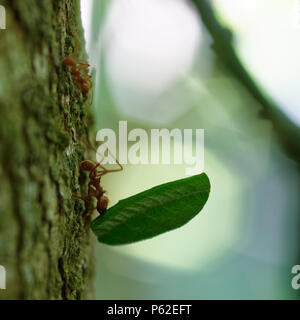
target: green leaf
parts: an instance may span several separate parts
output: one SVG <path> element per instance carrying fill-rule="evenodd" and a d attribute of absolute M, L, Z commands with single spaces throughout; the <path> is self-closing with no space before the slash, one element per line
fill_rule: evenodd
<path fill-rule="evenodd" d="M 208 198 L 210 190 L 210 185 L 209 180 L 206 174 L 202 173 L 191 177 L 160 185 L 148 190 L 128 198 L 120 201 L 114 206 L 107 210 L 104 216 L 100 216 L 91 222 L 91 227 L 100 242 L 112 245 L 117 245 L 126 244 L 150 238 L 160 234 L 180 227 L 185 224 L 199 213 L 205 204 Z"/>

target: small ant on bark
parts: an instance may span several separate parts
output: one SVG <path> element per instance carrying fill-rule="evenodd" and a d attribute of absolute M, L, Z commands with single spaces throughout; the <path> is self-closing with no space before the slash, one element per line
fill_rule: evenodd
<path fill-rule="evenodd" d="M 72 72 L 74 82 L 79 90 L 83 93 L 81 94 L 87 95 L 92 87 L 90 79 L 92 78 L 91 75 L 87 74 L 82 74 L 81 71 L 87 70 L 89 73 L 89 69 L 90 65 L 85 61 L 81 61 L 76 58 L 76 56 L 78 48 L 78 42 L 77 38 L 74 34 L 68 20 L 67 19 L 67 24 L 69 28 L 70 32 L 72 36 L 75 40 L 75 44 L 72 56 L 68 57 L 66 57 L 63 61 L 64 66 L 69 67 L 71 67 L 71 74 Z"/>
<path fill-rule="evenodd" d="M 70 66 L 71 68 L 71 72 L 73 76 L 73 79 L 76 84 L 78 89 L 85 95 L 89 94 L 88 93 L 91 88 L 91 84 L 90 79 L 91 79 L 91 75 L 87 74 L 81 74 L 81 71 L 90 67 L 89 63 L 77 61 L 72 57 L 68 57 L 64 59 L 63 64 L 66 66 Z"/>
<path fill-rule="evenodd" d="M 116 164 L 120 167 L 118 169 L 108 170 L 100 163 L 104 160 L 102 158 L 101 162 L 96 163 L 96 162 L 89 160 L 85 160 L 80 163 L 80 168 L 85 171 L 89 172 L 88 195 L 86 196 L 81 196 L 75 195 L 74 197 L 80 199 L 89 204 L 93 202 L 93 196 L 97 201 L 97 205 L 93 208 L 88 211 L 84 216 L 84 218 L 88 218 L 96 208 L 101 217 L 106 211 L 109 203 L 109 199 L 104 195 L 107 192 L 100 186 L 102 176 L 108 173 L 122 171 L 123 167 L 116 158 Z M 82 141 L 87 147 L 97 153 L 97 151 L 90 145 L 86 142 Z"/>

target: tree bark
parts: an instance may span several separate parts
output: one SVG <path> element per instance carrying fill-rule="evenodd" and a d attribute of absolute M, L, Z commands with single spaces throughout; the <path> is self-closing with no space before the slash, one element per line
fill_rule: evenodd
<path fill-rule="evenodd" d="M 79 163 L 85 158 L 86 148 L 80 143 L 80 138 L 88 139 L 88 132 L 93 120 L 89 113 L 90 98 L 85 98 L 78 89 L 70 72 L 63 65 L 63 59 L 72 54 L 77 40 L 79 44 L 78 57 L 84 60 L 83 36 L 80 18 L 79 0 L 8 0 L 1 3 L 6 8 L 6 30 L 0 30 L 0 187 L 0 264 L 6 268 L 6 290 L 0 290 L 0 299 L 87 299 L 93 297 L 93 272 L 94 268 L 93 247 L 94 238 L 90 232 L 85 233 L 85 223 L 81 216 L 86 209 L 81 200 L 72 200 L 72 194 L 84 194 L 86 190 L 87 178 L 79 169 Z"/>

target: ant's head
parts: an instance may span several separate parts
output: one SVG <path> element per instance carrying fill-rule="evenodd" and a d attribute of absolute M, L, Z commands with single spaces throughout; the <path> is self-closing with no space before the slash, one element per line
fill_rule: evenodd
<path fill-rule="evenodd" d="M 85 171 L 92 171 L 94 169 L 95 165 L 96 164 L 89 160 L 85 160 L 80 163 L 80 168 Z"/>
<path fill-rule="evenodd" d="M 76 64 L 74 60 L 75 59 L 70 58 L 72 57 L 68 57 L 63 60 L 63 64 L 67 66 L 76 66 Z"/>

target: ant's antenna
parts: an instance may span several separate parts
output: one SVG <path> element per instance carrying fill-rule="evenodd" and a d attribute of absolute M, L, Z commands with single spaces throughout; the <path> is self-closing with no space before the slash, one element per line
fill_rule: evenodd
<path fill-rule="evenodd" d="M 104 156 L 97 151 L 94 147 L 90 145 L 87 141 L 80 139 L 86 146 L 88 148 L 93 151 L 100 156 L 101 156 L 101 160 L 99 162 L 101 168 L 105 170 L 106 170 L 101 164 L 104 159 Z M 109 170 L 110 172 L 114 172 L 123 170 L 123 167 L 116 158 L 114 154 L 107 148 L 108 152 L 116 162 L 120 169 L 113 170 Z"/>

